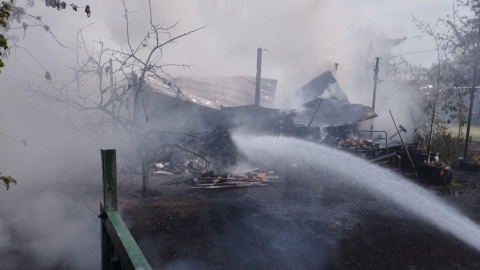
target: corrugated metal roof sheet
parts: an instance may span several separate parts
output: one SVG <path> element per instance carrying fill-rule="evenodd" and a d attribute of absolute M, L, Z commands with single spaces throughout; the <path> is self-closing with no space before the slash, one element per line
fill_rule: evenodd
<path fill-rule="evenodd" d="M 301 124 L 308 125 L 308 124 L 314 113 L 317 105 L 319 101 L 322 101 L 312 123 L 312 126 L 337 126 L 349 124 L 373 118 L 378 116 L 370 107 L 360 104 L 354 104 L 335 98 L 317 98 L 307 103 L 306 103 L 296 110 L 297 116 L 293 118 L 294 122 L 297 124 Z"/>
<path fill-rule="evenodd" d="M 333 75 L 330 71 L 326 71 L 313 79 L 308 83 L 303 86 L 294 93 L 303 100 L 302 101 L 306 102 L 314 99 L 318 97 L 327 98 L 334 97 L 340 100 L 349 101 L 346 95 L 341 88 Z"/>
<path fill-rule="evenodd" d="M 227 122 L 255 122 L 259 116 L 265 120 L 291 113 L 291 110 L 270 109 L 264 107 L 272 104 L 276 89 L 277 81 L 270 79 L 261 79 L 261 107 L 254 107 L 255 77 L 239 76 L 236 77 L 193 77 L 189 78 L 181 77 L 175 79 L 175 84 L 151 77 L 146 77 L 146 82 L 154 92 L 193 103 L 202 106 L 226 112 Z M 296 124 L 308 125 L 319 100 L 323 100 L 311 126 L 340 126 L 377 117 L 377 115 L 370 107 L 359 104 L 351 104 L 330 71 L 323 73 L 297 91 L 296 94 L 309 101 L 295 111 L 296 115 L 293 119 Z"/>
<path fill-rule="evenodd" d="M 235 77 L 183 77 L 175 78 L 175 85 L 166 83 L 162 80 L 152 77 L 146 77 L 146 81 L 152 90 L 170 96 L 176 97 L 176 96 L 201 105 L 217 109 L 224 107 L 240 106 L 254 103 L 255 89 L 255 77 L 243 76 Z M 277 82 L 277 80 L 262 78 L 261 83 L 260 104 L 267 107 L 273 103 Z M 176 93 L 178 88 L 181 93 Z"/>

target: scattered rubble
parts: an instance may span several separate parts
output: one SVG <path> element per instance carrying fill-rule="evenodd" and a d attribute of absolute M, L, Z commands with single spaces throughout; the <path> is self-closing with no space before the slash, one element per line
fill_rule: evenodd
<path fill-rule="evenodd" d="M 199 145 L 195 145 L 194 149 L 204 161 L 189 157 L 178 160 L 171 159 L 168 163 L 161 163 L 164 167 L 154 166 L 152 173 L 158 175 L 170 175 L 187 173 L 200 174 L 208 170 L 214 170 L 220 175 L 227 175 L 225 169 L 230 168 L 243 159 L 231 138 L 230 133 L 238 128 L 251 133 L 294 137 L 329 146 L 348 152 L 379 164 L 385 165 L 408 174 L 414 171 L 415 177 L 420 176 L 424 183 L 436 185 L 448 185 L 452 179 L 449 167 L 441 165 L 433 155 L 434 165 L 428 163 L 431 159 L 425 159 L 425 154 L 414 144 L 404 146 L 398 139 L 409 131 L 400 124 L 395 134 L 389 134 L 382 130 L 361 130 L 360 128 L 365 122 L 378 116 L 372 108 L 364 105 L 351 103 L 330 71 L 321 74 L 297 90 L 293 98 L 297 99 L 296 109 L 270 108 L 276 86 L 276 81 L 263 80 L 262 93 L 267 95 L 262 96 L 261 106 L 251 104 L 252 98 L 248 95 L 232 95 L 240 90 L 253 95 L 254 88 L 252 83 L 244 84 L 245 80 L 252 82 L 251 78 L 184 78 L 178 81 L 178 90 L 161 82 L 156 83 L 150 78 L 155 107 L 161 106 L 170 112 L 169 117 L 181 115 L 192 115 L 201 120 L 193 121 L 200 123 L 198 127 L 204 139 Z M 227 179 L 230 183 L 202 183 L 207 185 L 198 187 L 209 187 L 254 186 L 260 183 L 246 185 L 234 182 L 239 180 Z M 236 96 L 227 102 L 226 96 Z M 418 167 L 422 171 L 418 174 L 414 168 Z M 265 92 L 264 86 L 270 90 Z"/>
<path fill-rule="evenodd" d="M 195 178 L 192 182 L 196 185 L 190 188 L 203 189 L 220 189 L 227 188 L 250 187 L 266 187 L 270 183 L 272 179 L 279 179 L 279 176 L 275 175 L 274 172 L 256 172 L 260 169 L 257 168 L 248 170 L 248 172 L 244 174 L 233 175 L 229 174 L 225 175 L 216 175 L 211 171 L 204 174 L 202 176 L 200 179 Z"/>

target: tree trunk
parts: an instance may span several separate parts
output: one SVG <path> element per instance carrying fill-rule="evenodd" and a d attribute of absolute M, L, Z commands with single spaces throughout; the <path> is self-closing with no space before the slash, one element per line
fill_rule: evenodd
<path fill-rule="evenodd" d="M 148 166 L 144 160 L 142 158 L 141 162 L 142 172 L 142 195 L 146 197 L 147 196 L 149 195 L 149 181 Z"/>

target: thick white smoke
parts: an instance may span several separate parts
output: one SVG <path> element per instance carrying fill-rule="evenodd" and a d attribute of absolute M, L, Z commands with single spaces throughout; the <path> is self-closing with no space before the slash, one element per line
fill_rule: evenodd
<path fill-rule="evenodd" d="M 88 19 L 82 9 L 75 13 L 69 8 L 60 11 L 45 7 L 43 1 L 35 1 L 36 5 L 28 11 L 37 16 L 48 26 L 59 42 L 46 33 L 42 27 L 29 27 L 23 39 L 23 29 L 8 32 L 19 37 L 18 43 L 29 51 L 13 47 L 0 76 L 0 132 L 13 138 L 0 136 L 0 173 L 16 177 L 19 183 L 9 191 L 0 188 L 0 253 L 3 259 L 0 269 L 13 269 L 24 262 L 12 255 L 19 252 L 31 258 L 36 265 L 31 269 L 42 269 L 60 266 L 71 269 L 94 269 L 99 267 L 100 254 L 99 229 L 97 216 L 101 185 L 99 149 L 112 147 L 109 136 L 87 137 L 65 127 L 81 125 L 71 118 L 69 124 L 62 116 L 66 107 L 43 103 L 23 92 L 18 83 L 30 82 L 33 86 L 45 81 L 44 73 L 49 70 L 54 80 L 69 78 L 73 73 L 71 68 L 76 62 L 77 50 L 90 50 L 101 42 L 110 49 L 126 49 L 126 27 L 122 1 L 92 1 L 80 0 L 74 2 L 79 6 L 91 5 L 92 16 Z M 369 105 L 370 89 L 357 79 L 359 53 L 382 32 L 393 38 L 399 37 L 396 28 L 381 27 L 380 33 L 370 29 L 369 34 L 359 38 L 358 31 L 368 25 L 375 30 L 380 24 L 373 14 L 380 14 L 389 6 L 374 0 L 364 4 L 354 0 L 246 1 L 187 0 L 171 1 L 152 1 L 155 24 L 174 25 L 178 20 L 178 26 L 172 29 L 172 35 L 178 35 L 203 26 L 207 27 L 164 48 L 161 63 L 194 65 L 189 69 L 170 68 L 166 70 L 174 76 L 219 76 L 256 75 L 256 48 L 265 48 L 262 71 L 263 77 L 279 80 L 275 105 L 284 106 L 294 91 L 325 70 L 334 68 L 334 63 L 341 63 L 335 75 L 351 100 Z M 129 12 L 130 36 L 137 44 L 143 37 L 149 25 L 147 1 L 125 0 Z M 86 44 L 77 39 L 81 28 Z M 407 15 L 403 21 L 392 25 L 409 24 Z M 26 146 L 16 141 L 29 140 Z M 383 91 L 384 85 L 379 85 L 379 93 Z M 402 112 L 386 105 L 395 112 Z M 15 1 L 20 5 L 26 1 Z M 379 94 L 379 101 L 384 102 Z"/>

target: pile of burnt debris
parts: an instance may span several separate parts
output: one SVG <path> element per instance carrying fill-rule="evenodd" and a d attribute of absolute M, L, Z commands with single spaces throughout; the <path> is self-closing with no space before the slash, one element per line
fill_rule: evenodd
<path fill-rule="evenodd" d="M 275 175 L 273 171 L 267 172 L 259 172 L 259 168 L 255 168 L 251 169 L 237 171 L 233 171 L 232 174 L 228 174 L 218 175 L 211 171 L 202 174 L 200 178 L 193 178 L 194 186 L 191 188 L 202 189 L 222 189 L 229 188 L 252 187 L 265 187 L 272 183 L 272 179 L 279 179 L 279 176 Z"/>
<path fill-rule="evenodd" d="M 241 127 L 255 134 L 269 134 L 275 136 L 289 136 L 332 147 L 355 155 L 419 180 L 425 184 L 437 186 L 449 184 L 453 178 L 450 167 L 439 162 L 439 153 L 431 153 L 430 156 L 421 152 L 416 144 L 404 144 L 392 139 L 399 134 L 388 137 L 386 131 L 376 131 L 372 132 L 358 129 L 358 124 L 320 128 L 308 128 L 304 126 L 292 124 L 291 118 L 296 116 L 292 113 L 263 117 L 263 130 L 257 125 L 251 125 L 243 124 Z M 274 179 L 279 179 L 273 172 L 266 173 L 255 169 L 243 171 L 238 171 L 237 164 L 244 163 L 245 159 L 237 148 L 231 137 L 232 130 L 239 128 L 239 125 L 227 127 L 219 126 L 210 133 L 195 147 L 190 146 L 191 151 L 184 152 L 188 145 L 183 145 L 172 149 L 180 150 L 181 154 L 175 154 L 165 155 L 152 164 L 150 172 L 155 175 L 174 175 L 187 173 L 191 175 L 193 188 L 210 189 L 219 189 L 239 187 L 265 187 Z M 368 136 L 373 133 L 378 133 L 378 136 Z M 402 126 L 403 132 L 407 131 Z"/>
<path fill-rule="evenodd" d="M 191 178 L 190 184 L 192 188 L 201 189 L 220 189 L 246 187 L 265 187 L 272 183 L 272 179 L 279 179 L 279 175 L 275 175 L 273 171 L 263 172 L 258 168 L 248 169 L 241 169 L 235 165 L 244 160 L 242 156 L 238 150 L 231 137 L 230 130 L 222 127 L 217 127 L 212 133 L 202 139 L 200 144 L 194 148 L 193 145 L 180 144 L 172 147 L 167 154 L 166 151 L 158 152 L 154 163 L 150 165 L 149 173 L 153 175 L 185 175 Z"/>
<path fill-rule="evenodd" d="M 452 179 L 450 168 L 438 162 L 438 154 L 425 154 L 417 144 L 405 144 L 402 139 L 402 133 L 408 132 L 402 125 L 396 126 L 397 132 L 393 135 L 381 130 L 361 130 L 361 126 L 378 116 L 372 108 L 361 104 L 350 103 L 331 72 L 327 71 L 321 74 L 297 90 L 292 98 L 299 101 L 295 109 L 275 109 L 259 105 L 271 105 L 276 83 L 269 80 L 263 81 L 259 102 L 247 105 L 249 100 L 253 100 L 254 85 L 250 79 L 236 78 L 185 79 L 181 94 L 172 89 L 163 87 L 161 83 L 152 84 L 151 108 L 162 108 L 166 112 L 153 117 L 153 111 L 151 122 L 181 123 L 177 119 L 182 119 L 187 115 L 192 118 L 190 122 L 199 123 L 203 132 L 194 132 L 172 139 L 167 139 L 162 135 L 152 145 L 152 158 L 148 159 L 151 174 L 178 174 L 187 172 L 197 175 L 202 175 L 209 171 L 215 171 L 217 175 L 208 175 L 220 180 L 213 183 L 202 183 L 218 187 L 222 180 L 228 180 L 222 186 L 239 185 L 239 181 L 233 181 L 230 170 L 244 159 L 232 140 L 230 134 L 233 130 L 240 129 L 250 134 L 266 134 L 274 136 L 288 136 L 336 148 L 341 151 L 346 151 L 378 164 L 420 179 L 426 184 L 439 185 L 447 185 Z M 257 180 L 259 185 L 265 183 Z M 204 87 L 211 84 L 210 88 Z M 167 146 L 162 148 L 157 145 Z"/>
<path fill-rule="evenodd" d="M 186 173 L 192 173 L 196 174 L 203 173 L 212 169 L 218 170 L 223 172 L 222 168 L 227 168 L 235 165 L 241 156 L 231 137 L 229 130 L 220 126 L 218 126 L 214 131 L 210 133 L 191 135 L 179 135 L 179 137 L 186 136 L 194 137 L 194 139 L 184 140 L 178 140 L 174 143 L 169 143 L 169 148 L 166 153 L 165 149 L 152 154 L 154 160 L 150 166 L 153 174 L 159 174 L 170 175 Z M 165 144 L 160 138 L 158 144 Z"/>

